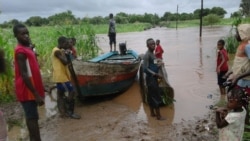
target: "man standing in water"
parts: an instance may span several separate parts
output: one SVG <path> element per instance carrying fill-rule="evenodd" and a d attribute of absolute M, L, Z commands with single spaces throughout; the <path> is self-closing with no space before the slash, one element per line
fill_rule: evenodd
<path fill-rule="evenodd" d="M 109 23 L 108 35 L 109 37 L 110 51 L 111 53 L 112 49 L 112 45 L 114 44 L 114 51 L 116 51 L 116 29 L 115 24 L 116 24 L 112 13 L 110 13 L 109 18 L 110 18 Z"/>
<path fill-rule="evenodd" d="M 162 100 L 160 94 L 158 82 L 158 78 L 159 78 L 163 77 L 158 74 L 159 67 L 157 59 L 154 54 L 155 46 L 155 42 L 152 38 L 148 38 L 146 42 L 148 50 L 144 56 L 143 61 L 143 69 L 146 74 L 146 83 L 148 88 L 148 92 L 147 101 L 150 109 L 150 113 L 152 117 L 156 117 L 157 120 L 164 120 L 161 115 L 160 112 L 160 104 L 162 104 Z"/>
<path fill-rule="evenodd" d="M 31 47 L 30 48 L 31 41 L 29 37 L 29 32 L 27 28 L 23 25 L 22 24 L 18 24 L 14 26 L 13 31 L 14 35 L 18 42 L 17 46 L 15 47 L 14 56 L 15 79 L 15 90 L 16 96 L 18 100 L 21 104 L 24 110 L 26 121 L 27 126 L 29 133 L 30 141 L 41 141 L 40 133 L 39 129 L 38 120 L 39 118 L 37 106 L 40 106 L 44 104 L 44 88 L 40 71 L 39 65 L 37 61 L 36 56 Z"/>

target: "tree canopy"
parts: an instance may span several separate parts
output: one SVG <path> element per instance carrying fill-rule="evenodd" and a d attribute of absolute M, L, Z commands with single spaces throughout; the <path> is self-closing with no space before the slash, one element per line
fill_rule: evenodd
<path fill-rule="evenodd" d="M 248 0 L 241 0 L 240 7 L 242 9 L 240 9 L 243 15 L 244 16 L 249 17 L 250 15 L 250 1 Z"/>
<path fill-rule="evenodd" d="M 163 16 L 161 18 L 158 14 L 144 13 L 143 15 L 137 14 L 129 14 L 122 12 L 118 13 L 115 15 L 115 19 L 118 24 L 132 23 L 139 22 L 145 23 L 149 23 L 153 25 L 157 25 L 161 22 L 173 21 L 180 20 L 182 21 L 187 20 L 199 19 L 200 17 L 201 9 L 197 9 L 192 13 L 177 13 L 165 12 Z M 24 22 L 26 24 L 29 26 L 34 26 L 55 25 L 60 25 L 79 24 L 82 22 L 87 22 L 91 24 L 107 24 L 108 18 L 109 20 L 108 16 L 104 17 L 100 16 L 92 17 L 93 18 L 88 17 L 78 18 L 75 17 L 70 10 L 65 11 L 67 12 L 58 13 L 48 17 L 49 18 L 43 18 L 39 16 L 35 16 L 31 17 Z M 218 16 L 223 19 L 226 12 L 223 8 L 219 7 L 214 7 L 211 9 L 207 8 L 203 9 L 203 17 L 208 16 L 206 15 L 213 14 Z M 1 24 L 1 27 L 10 27 L 15 23 L 22 22 L 15 19 L 12 20 Z"/>

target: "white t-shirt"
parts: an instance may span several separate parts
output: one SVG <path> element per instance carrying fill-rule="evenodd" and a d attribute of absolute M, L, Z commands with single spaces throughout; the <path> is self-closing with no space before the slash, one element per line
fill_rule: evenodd
<path fill-rule="evenodd" d="M 243 108 L 242 106 L 243 110 L 242 112 L 229 112 L 225 118 L 225 119 L 229 124 L 227 126 L 220 129 L 219 130 L 219 141 L 242 141 L 243 134 L 244 130 L 245 120 L 246 115 L 246 111 L 244 107 Z"/>

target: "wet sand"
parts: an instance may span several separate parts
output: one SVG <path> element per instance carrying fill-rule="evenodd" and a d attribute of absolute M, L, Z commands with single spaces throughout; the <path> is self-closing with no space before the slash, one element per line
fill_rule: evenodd
<path fill-rule="evenodd" d="M 199 38 L 199 27 L 192 28 L 178 29 L 156 28 L 141 32 L 125 33 L 117 33 L 117 43 L 127 42 L 127 49 L 133 49 L 140 54 L 144 54 L 147 50 L 145 41 L 149 38 L 160 39 L 163 48 L 165 52 L 163 57 L 166 69 L 169 77 L 169 81 L 175 92 L 175 103 L 161 108 L 161 113 L 168 120 L 159 121 L 149 115 L 149 109 L 147 105 L 142 103 L 139 86 L 137 81 L 124 93 L 113 96 L 99 98 L 93 99 L 89 99 L 85 102 L 76 104 L 76 111 L 83 117 L 79 120 L 58 118 L 56 106 L 49 96 L 46 97 L 46 105 L 39 108 L 42 140 L 47 141 L 65 141 L 70 140 L 79 141 L 83 140 L 94 141 L 114 141 L 118 140 L 131 141 L 145 140 L 143 141 L 162 140 L 182 140 L 183 128 L 193 129 L 183 122 L 187 121 L 191 124 L 190 120 L 195 121 L 201 117 L 204 117 L 209 111 L 209 106 L 220 99 L 217 83 L 215 70 L 216 62 L 216 44 L 218 39 L 227 36 L 230 27 L 212 27 L 203 28 L 203 37 Z M 99 45 L 105 52 L 109 51 L 108 38 L 106 35 L 98 35 L 99 39 Z M 189 141 L 194 139 L 185 139 Z"/>

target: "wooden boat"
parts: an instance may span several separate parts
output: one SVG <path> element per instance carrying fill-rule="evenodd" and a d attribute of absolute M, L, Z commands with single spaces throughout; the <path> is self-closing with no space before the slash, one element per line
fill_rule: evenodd
<path fill-rule="evenodd" d="M 112 94 L 119 93 L 128 89 L 132 85 L 134 81 L 140 66 L 141 60 L 135 51 L 131 50 L 127 50 L 119 54 L 117 51 L 106 53 L 88 61 L 83 61 L 77 60 L 71 61 L 74 68 L 74 72 L 76 76 L 77 83 L 80 95 L 80 98 L 95 96 L 107 95 Z"/>
<path fill-rule="evenodd" d="M 164 65 L 162 65 L 159 70 L 159 73 L 162 77 L 162 79 L 158 79 L 159 86 L 160 90 L 160 94 L 162 98 L 162 105 L 168 105 L 174 102 L 174 90 L 170 84 L 168 80 L 168 77 L 167 72 Z M 139 71 L 139 75 L 140 89 L 143 103 L 147 103 L 147 96 L 148 92 L 146 82 L 146 75 L 143 70 L 143 65 L 141 65 Z"/>

